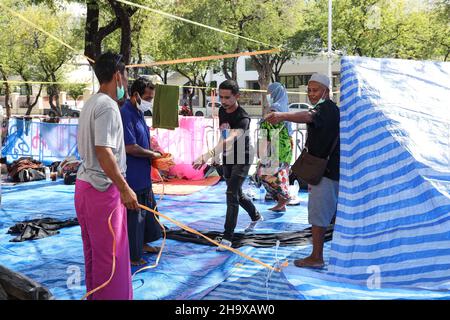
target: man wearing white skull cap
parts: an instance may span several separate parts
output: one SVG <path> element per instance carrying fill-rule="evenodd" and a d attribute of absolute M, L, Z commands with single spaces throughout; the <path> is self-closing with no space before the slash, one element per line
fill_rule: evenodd
<path fill-rule="evenodd" d="M 323 253 L 324 235 L 336 212 L 339 186 L 339 162 L 340 156 L 339 133 L 339 122 L 340 118 L 338 106 L 330 98 L 330 79 L 324 74 L 314 73 L 308 83 L 308 98 L 313 108 L 307 111 L 291 112 L 272 112 L 265 117 L 268 122 L 274 124 L 284 121 L 307 124 L 307 139 L 305 146 L 308 154 L 314 157 L 328 160 L 325 171 L 318 184 L 309 184 L 308 215 L 309 222 L 312 226 L 313 248 L 311 255 L 304 259 L 295 260 L 294 264 L 298 267 L 320 268 L 324 267 Z"/>

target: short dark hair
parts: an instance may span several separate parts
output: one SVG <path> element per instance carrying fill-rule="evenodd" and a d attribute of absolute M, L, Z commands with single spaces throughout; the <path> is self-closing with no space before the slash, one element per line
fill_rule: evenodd
<path fill-rule="evenodd" d="M 99 82 L 101 84 L 110 82 L 112 79 L 114 74 L 118 71 L 123 75 L 125 70 L 125 64 L 122 55 L 116 54 L 111 52 L 107 52 L 100 55 L 96 60 L 94 67 L 94 71 Z"/>
<path fill-rule="evenodd" d="M 147 88 L 154 90 L 155 88 L 154 84 L 146 78 L 140 77 L 134 81 L 130 89 L 130 95 L 132 95 L 136 92 L 138 92 L 140 96 L 144 95 L 146 87 Z"/>
<path fill-rule="evenodd" d="M 239 86 L 237 82 L 233 80 L 226 80 L 220 84 L 219 87 L 219 91 L 220 89 L 225 90 L 231 90 L 232 94 L 234 95 L 239 94 Z"/>

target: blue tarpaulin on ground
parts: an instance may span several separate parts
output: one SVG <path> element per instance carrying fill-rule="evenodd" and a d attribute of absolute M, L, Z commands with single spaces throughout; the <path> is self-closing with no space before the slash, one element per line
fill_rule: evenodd
<path fill-rule="evenodd" d="M 421 300 L 425 299 L 442 300 L 446 300 L 450 299 L 450 294 L 447 290 L 439 291 L 435 291 L 413 288 L 385 287 L 379 287 L 375 281 L 369 281 L 364 285 L 351 284 L 342 281 L 342 279 L 331 276 L 324 269 L 322 272 L 303 268 L 298 268 L 293 265 L 283 270 L 283 274 L 292 286 L 298 293 L 298 299 L 317 300 L 380 300 L 403 299 L 417 299 Z"/>
<path fill-rule="evenodd" d="M 167 244 L 158 267 L 138 274 L 133 278 L 134 299 L 219 299 L 223 300 L 248 299 L 256 300 L 277 299 L 350 299 L 383 297 L 387 299 L 416 298 L 419 294 L 423 298 L 448 298 L 448 293 L 426 291 L 414 292 L 386 289 L 377 292 L 359 287 L 346 293 L 347 284 L 341 283 L 322 277 L 326 272 L 326 268 L 318 272 L 309 272 L 295 267 L 282 273 L 272 272 L 261 266 L 228 252 L 218 254 L 212 247 L 167 239 Z M 0 211 L 0 264 L 13 270 L 22 273 L 47 286 L 57 299 L 79 299 L 85 294 L 84 279 L 84 261 L 80 230 L 78 226 L 61 229 L 60 234 L 43 239 L 16 243 L 8 242 L 14 237 L 6 233 L 9 227 L 20 221 L 46 217 L 64 219 L 76 217 L 73 205 L 74 187 L 65 185 L 60 180 L 56 182 L 42 181 L 3 186 L 2 207 Z M 162 200 L 160 207 L 162 212 L 198 230 L 222 230 L 225 212 L 225 184 L 221 183 L 196 194 L 181 197 L 167 196 Z M 256 201 L 257 208 L 264 214 L 265 220 L 259 227 L 258 232 L 278 232 L 286 230 L 301 230 L 307 228 L 307 194 L 301 193 L 301 206 L 289 207 L 287 213 L 277 213 L 266 211 L 274 203 Z M 294 259 L 305 258 L 311 251 L 311 245 L 274 248 L 261 248 L 243 247 L 239 250 L 270 265 L 288 260 L 291 266 Z M 237 231 L 241 232 L 251 219 L 242 211 L 239 217 Z M 144 255 L 150 265 L 155 262 L 155 255 Z M 325 247 L 325 261 L 329 259 L 329 242 Z M 175 226 L 162 220 L 169 227 Z"/>
<path fill-rule="evenodd" d="M 0 264 L 13 270 L 24 274 L 48 287 L 57 299 L 80 299 L 85 292 L 84 281 L 84 262 L 80 229 L 78 226 L 61 229 L 60 234 L 42 239 L 22 242 L 8 242 L 14 237 L 6 233 L 9 227 L 24 220 L 48 217 L 63 219 L 76 217 L 74 206 L 74 186 L 65 185 L 59 180 L 56 182 L 42 181 L 3 186 L 2 205 L 0 212 Z M 241 270 L 243 265 L 258 266 L 230 252 L 218 253 L 213 247 L 171 240 L 167 240 L 166 247 L 158 267 L 138 273 L 133 279 L 134 299 L 200 299 L 212 291 L 237 270 Z M 181 197 L 165 196 L 159 207 L 162 212 L 198 230 L 210 230 L 223 231 L 225 211 L 225 185 L 223 183 L 195 194 Z M 306 207 L 292 207 L 287 214 L 279 213 L 266 214 L 266 221 L 261 224 L 260 232 L 276 232 L 282 230 L 301 230 L 307 227 L 306 220 Z M 242 231 L 250 221 L 249 216 L 241 212 L 236 231 Z M 275 262 L 275 250 L 260 258 L 270 265 Z M 258 249 L 250 247 L 241 247 L 241 251 L 253 256 Z M 256 202 L 258 208 L 264 213 L 272 203 Z M 288 290 L 277 298 L 282 298 L 289 294 L 295 295 L 294 289 L 289 289 L 286 280 L 284 284 Z M 155 255 L 145 255 L 144 258 L 152 265 L 155 260 Z M 170 222 L 162 220 L 167 226 L 174 227 Z M 282 250 L 295 251 L 295 247 L 287 249 Z M 264 299 L 265 295 L 261 294 L 260 299 Z M 304 200 L 307 195 L 301 195 Z M 299 215 L 300 209 L 304 213 Z M 154 244 L 161 244 L 160 240 Z M 267 275 L 266 270 L 261 271 Z"/>

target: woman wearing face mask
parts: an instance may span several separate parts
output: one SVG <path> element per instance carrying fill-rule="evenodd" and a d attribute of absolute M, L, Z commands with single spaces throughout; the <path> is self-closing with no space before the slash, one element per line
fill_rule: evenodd
<path fill-rule="evenodd" d="M 291 124 L 288 122 L 281 122 L 277 124 L 271 124 L 264 120 L 260 125 L 258 144 L 258 155 L 260 159 L 257 169 L 257 176 L 267 191 L 277 202 L 276 206 L 268 209 L 277 212 L 282 212 L 286 211 L 286 204 L 290 201 L 289 190 L 289 167 L 292 157 L 292 142 L 291 138 L 292 132 Z M 271 112 L 288 112 L 288 96 L 286 90 L 282 84 L 275 82 L 268 86 L 268 99 Z"/>
<path fill-rule="evenodd" d="M 144 112 L 150 110 L 151 104 L 155 94 L 154 86 L 151 82 L 143 78 L 136 79 L 130 89 L 131 94 L 130 99 L 126 100 L 121 109 L 121 113 L 124 131 L 124 138 L 127 162 L 126 180 L 137 196 L 139 203 L 151 208 L 155 208 L 155 199 L 152 191 L 151 176 L 151 159 L 161 157 L 161 154 L 152 150 L 150 144 L 150 132 L 144 118 Z M 132 265 L 141 265 L 147 263 L 142 257 L 144 252 L 151 253 L 157 253 L 160 248 L 149 246 L 147 243 L 157 240 L 161 237 L 161 230 L 153 214 L 147 212 L 141 209 L 127 211 L 129 244 L 130 250 L 130 259 Z"/>

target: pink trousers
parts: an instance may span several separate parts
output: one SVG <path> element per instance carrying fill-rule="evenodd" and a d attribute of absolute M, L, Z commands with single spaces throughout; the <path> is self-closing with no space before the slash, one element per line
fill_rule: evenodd
<path fill-rule="evenodd" d="M 129 248 L 127 230 L 127 212 L 120 199 L 120 193 L 115 185 L 111 185 L 104 193 L 97 190 L 90 184 L 81 180 L 77 180 L 75 190 L 75 205 L 77 216 L 81 229 L 85 262 L 85 279 L 87 292 L 88 292 L 98 287 L 108 280 L 111 274 L 113 258 L 112 253 L 113 237 L 109 229 L 108 220 L 110 213 L 114 211 L 111 222 L 115 234 L 116 244 L 116 266 L 114 275 L 110 283 L 105 287 L 88 297 L 88 300 L 131 300 L 133 297 L 131 279 L 131 271 L 129 253 Z"/>

